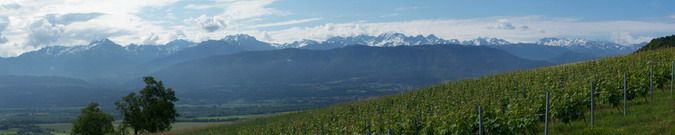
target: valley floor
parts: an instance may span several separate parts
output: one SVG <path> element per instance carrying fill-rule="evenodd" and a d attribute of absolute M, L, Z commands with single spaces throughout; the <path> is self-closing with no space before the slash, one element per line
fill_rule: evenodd
<path fill-rule="evenodd" d="M 171 132 L 181 132 L 190 131 L 203 128 L 208 127 L 223 125 L 227 125 L 241 121 L 245 121 L 249 119 L 260 117 L 277 116 L 275 115 L 283 114 L 289 112 L 284 112 L 280 113 L 265 114 L 245 115 L 228 116 L 218 117 L 200 117 L 189 119 L 192 120 L 216 120 L 212 122 L 203 121 L 205 122 L 191 121 L 183 121 L 174 123 L 172 126 Z M 70 131 L 72 127 L 72 123 L 51 123 L 47 124 L 35 124 L 37 128 L 41 128 L 49 131 L 53 134 L 58 135 L 66 135 L 70 134 Z M 19 134 L 19 129 L 15 129 L 0 130 L 0 135 L 12 135 Z M 120 122 L 116 120 L 115 125 Z"/>

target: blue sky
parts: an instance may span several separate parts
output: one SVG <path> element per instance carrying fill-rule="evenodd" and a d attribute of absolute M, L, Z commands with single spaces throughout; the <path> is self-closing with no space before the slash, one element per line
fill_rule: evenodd
<path fill-rule="evenodd" d="M 330 18 L 330 21 L 345 22 L 357 20 L 380 21 L 400 21 L 416 19 L 462 19 L 479 18 L 499 16 L 529 16 L 572 17 L 591 21 L 604 20 L 618 20 L 649 19 L 660 18 L 672 15 L 675 11 L 672 7 L 675 3 L 674 1 L 653 0 L 635 1 L 603 0 L 566 0 L 562 1 L 544 0 L 520 0 L 516 1 L 500 0 L 425 0 L 421 1 L 405 0 L 389 0 L 385 1 L 365 0 L 342 0 L 338 1 L 318 0 L 284 0 L 270 5 L 279 9 L 295 13 L 292 17 L 321 17 Z"/>
<path fill-rule="evenodd" d="M 544 37 L 582 38 L 613 41 L 622 44 L 633 44 L 647 41 L 654 37 L 670 35 L 675 31 L 675 1 L 655 0 L 630 1 L 626 0 L 521 0 L 516 1 L 496 0 L 143 0 L 100 0 L 96 1 L 86 0 L 50 1 L 40 0 L 2 0 L 0 4 L 0 56 L 15 56 L 27 51 L 55 45 L 85 45 L 93 40 L 108 38 L 123 45 L 132 44 L 160 44 L 176 39 L 186 39 L 196 41 L 211 39 L 219 39 L 227 35 L 243 33 L 254 36 L 260 40 L 277 43 L 282 43 L 305 39 L 321 40 L 335 36 L 347 36 L 363 34 L 375 35 L 390 32 L 400 32 L 408 35 L 433 34 L 443 38 L 465 40 L 481 37 L 492 37 L 501 38 L 514 42 L 533 42 Z"/>

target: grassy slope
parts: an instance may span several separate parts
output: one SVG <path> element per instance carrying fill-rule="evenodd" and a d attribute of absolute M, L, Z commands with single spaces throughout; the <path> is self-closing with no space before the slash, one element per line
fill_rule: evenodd
<path fill-rule="evenodd" d="M 389 108 L 384 108 L 384 113 L 372 113 L 372 110 L 351 110 L 356 109 L 366 109 L 381 105 L 385 105 L 389 102 L 403 103 L 421 109 L 416 103 L 439 102 L 431 106 L 447 109 L 442 111 L 464 115 L 471 115 L 473 105 L 465 105 L 449 103 L 454 105 L 447 105 L 440 100 L 433 96 L 425 97 L 427 95 L 439 94 L 436 92 L 446 92 L 453 96 L 460 95 L 467 97 L 487 96 L 488 100 L 484 99 L 475 100 L 471 99 L 457 100 L 464 102 L 486 104 L 486 108 L 494 109 L 493 101 L 489 98 L 497 98 L 508 94 L 499 94 L 501 91 L 490 89 L 479 89 L 478 93 L 470 91 L 461 91 L 453 90 L 453 85 L 467 85 L 473 87 L 489 85 L 481 82 L 496 82 L 507 83 L 510 75 L 523 76 L 560 75 L 549 71 L 570 70 L 577 68 L 586 68 L 609 63 L 602 63 L 586 62 L 584 63 L 559 66 L 514 73 L 503 74 L 491 77 L 481 78 L 476 80 L 462 81 L 458 83 L 450 83 L 423 89 L 416 92 L 378 98 L 366 101 L 360 101 L 352 103 L 348 103 L 322 109 L 311 110 L 305 112 L 288 114 L 281 116 L 257 119 L 230 125 L 213 126 L 199 129 L 195 129 L 172 132 L 165 134 L 235 134 L 241 131 L 249 131 L 257 129 L 263 129 L 268 126 L 283 127 L 287 126 L 291 129 L 314 128 L 302 126 L 305 125 L 313 126 L 317 123 L 328 124 L 334 123 L 343 124 L 341 119 L 330 121 L 321 118 L 331 118 L 370 119 L 372 124 L 382 124 L 371 115 L 386 115 L 377 117 L 382 118 L 395 117 L 406 118 L 410 117 L 391 116 L 400 114 L 390 114 L 391 110 L 403 110 L 401 115 L 406 115 L 405 110 L 415 110 L 409 106 L 401 106 L 393 105 L 385 107 L 400 107 L 395 109 Z M 553 120 L 551 133 L 560 134 L 606 133 L 611 134 L 672 134 L 675 130 L 675 121 L 674 100 L 667 97 L 662 92 L 657 92 L 656 102 L 646 104 L 643 97 L 630 101 L 629 112 L 628 116 L 623 116 L 615 109 L 602 104 L 596 114 L 596 128 L 592 129 L 586 127 L 584 120 L 576 120 L 569 124 L 564 124 L 558 120 Z M 661 59 L 673 59 L 675 49 L 666 49 L 647 53 L 631 56 L 605 59 L 600 61 L 620 61 L 625 60 L 634 63 L 641 61 L 650 61 L 654 58 Z M 564 90 L 584 89 L 576 86 L 587 80 L 580 79 L 572 88 L 567 88 L 562 91 L 551 91 L 560 94 L 568 94 Z M 528 87 L 534 87 L 531 89 L 541 89 L 547 86 L 537 86 L 543 82 L 534 80 Z M 535 96 L 540 97 L 541 91 L 531 90 L 526 97 Z M 357 126 L 348 126 L 342 128 L 360 128 L 362 123 L 350 123 Z M 434 122 L 437 112 L 432 112 L 428 113 L 435 116 L 425 120 Z M 537 125 L 536 133 L 542 132 L 542 125 L 540 121 Z M 446 120 L 454 120 L 450 117 L 437 117 Z M 361 114 L 370 116 L 353 116 L 349 114 Z M 583 75 L 577 76 L 572 75 L 570 78 L 578 77 L 585 78 Z M 552 100 L 562 100 L 555 95 Z M 331 117 L 326 115 L 335 114 L 340 116 Z M 585 115 L 585 120 L 590 120 L 589 115 Z M 583 93 L 584 90 L 578 91 L 573 93 Z M 384 119 L 383 121 L 398 121 Z M 497 89 L 501 87 L 487 87 Z M 283 130 L 279 132 L 289 132 Z"/>
<path fill-rule="evenodd" d="M 655 101 L 651 103 L 646 102 L 643 98 L 637 100 L 629 101 L 628 106 L 628 112 L 626 116 L 623 115 L 621 108 L 615 108 L 607 106 L 602 106 L 595 114 L 595 128 L 589 128 L 590 120 L 590 115 L 587 113 L 584 120 L 580 120 L 567 124 L 556 122 L 552 123 L 550 134 L 622 134 L 626 135 L 639 134 L 668 134 L 675 135 L 675 99 L 671 99 L 668 92 L 663 92 L 659 91 L 655 92 Z"/>

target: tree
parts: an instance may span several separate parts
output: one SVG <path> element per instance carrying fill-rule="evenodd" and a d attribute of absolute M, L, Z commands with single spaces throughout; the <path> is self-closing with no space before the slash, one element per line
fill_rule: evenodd
<path fill-rule="evenodd" d="M 146 85 L 138 94 L 134 93 L 131 93 L 123 98 L 122 100 L 115 103 L 118 109 L 121 113 L 123 117 L 122 126 L 127 126 L 133 129 L 134 134 L 145 133 L 152 133 L 170 130 L 171 128 L 171 123 L 173 123 L 178 115 L 175 108 L 174 102 L 179 101 L 175 96 L 175 92 L 170 88 L 165 88 L 162 81 L 157 81 L 152 77 L 144 77 L 144 81 Z"/>
<path fill-rule="evenodd" d="M 80 116 L 73 122 L 73 126 L 71 130 L 73 134 L 80 135 L 99 135 L 110 134 L 114 133 L 113 119 L 110 115 L 106 113 L 101 111 L 97 103 L 91 103 L 81 110 Z"/>

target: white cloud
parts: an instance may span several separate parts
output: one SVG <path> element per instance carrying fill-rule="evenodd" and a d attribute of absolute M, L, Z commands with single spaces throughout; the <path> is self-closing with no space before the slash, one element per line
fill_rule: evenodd
<path fill-rule="evenodd" d="M 4 36 L 3 36 L 2 32 L 6 29 L 9 23 L 9 19 L 8 18 L 4 16 L 0 16 L 0 44 L 6 43 L 8 41 L 6 37 Z"/>
<path fill-rule="evenodd" d="M 27 45 L 39 47 L 51 44 L 56 43 L 63 34 L 65 30 L 65 25 L 61 24 L 52 24 L 47 21 L 47 20 L 42 19 L 32 23 L 29 28 L 29 35 Z"/>
<path fill-rule="evenodd" d="M 613 42 L 621 44 L 636 44 L 640 43 L 647 42 L 654 38 L 655 37 L 641 36 L 634 36 L 627 32 L 614 32 L 610 38 Z"/>
<path fill-rule="evenodd" d="M 252 22 L 257 22 L 261 19 L 259 17 L 267 16 L 272 15 L 283 15 L 288 13 L 282 11 L 267 7 L 267 6 L 272 3 L 276 0 L 223 0 L 219 1 L 213 1 L 207 4 L 191 4 L 186 6 L 186 8 L 195 9 L 203 9 L 216 8 L 223 9 L 223 12 L 219 13 L 218 15 L 210 16 L 203 15 L 196 18 L 189 18 L 184 21 L 189 24 L 194 24 L 200 27 L 204 30 L 208 32 L 214 32 L 219 30 L 223 30 L 227 28 L 232 30 L 235 29 L 241 29 L 247 27 L 240 27 L 247 24 L 252 25 Z"/>
<path fill-rule="evenodd" d="M 208 32 L 214 32 L 218 30 L 227 28 L 228 24 L 228 19 L 224 18 L 221 16 L 211 16 L 211 17 L 204 15 L 202 15 L 196 18 L 187 19 L 185 22 L 191 24 L 195 24 L 201 28 L 202 29 Z"/>
<path fill-rule="evenodd" d="M 231 2 L 228 6 L 227 5 L 225 12 L 223 14 L 224 16 L 228 16 L 232 19 L 236 20 L 245 19 L 249 19 L 268 15 L 281 14 L 285 14 L 285 12 L 277 10 L 272 8 L 268 8 L 267 6 L 275 1 L 276 0 L 239 0 Z"/>
<path fill-rule="evenodd" d="M 318 18 L 318 17 L 316 18 L 309 18 L 296 20 L 292 20 L 280 22 L 268 23 L 264 24 L 260 24 L 249 27 L 249 29 L 261 28 L 266 27 L 283 26 L 297 24 L 305 23 L 310 22 L 321 20 L 323 18 Z"/>
<path fill-rule="evenodd" d="M 54 24 L 60 24 L 67 25 L 76 22 L 87 21 L 95 18 L 104 14 L 100 13 L 69 13 L 67 14 L 62 14 L 64 15 L 56 14 L 49 14 L 45 16 L 45 18 L 49 23 Z"/>
<path fill-rule="evenodd" d="M 93 40 L 104 38 L 110 38 L 122 43 L 138 42 L 143 41 L 140 37 L 148 37 L 152 32 L 159 33 L 165 32 L 158 23 L 140 19 L 136 14 L 142 11 L 144 8 L 165 6 L 176 1 L 174 0 L 145 0 L 141 1 L 133 0 L 101 0 L 97 1 L 81 0 L 48 1 L 40 0 L 14 0 L 12 1 L 0 1 L 0 16 L 4 16 L 7 23 L 5 31 L 0 31 L 0 38 L 6 43 L 0 43 L 0 56 L 14 56 L 29 50 L 39 49 L 40 47 L 52 45 L 72 45 L 85 44 Z"/>
<path fill-rule="evenodd" d="M 493 29 L 511 30 L 522 29 L 522 30 L 526 30 L 530 27 L 524 25 L 520 26 L 517 26 L 510 22 L 506 19 L 500 19 L 496 21 L 498 22 L 492 25 L 493 26 L 488 26 L 488 28 Z"/>
<path fill-rule="evenodd" d="M 0 3 L 0 8 L 7 9 L 5 10 L 17 9 L 21 7 L 21 5 L 11 2 L 13 3 Z M 9 2 L 8 0 L 7 2 Z"/>

